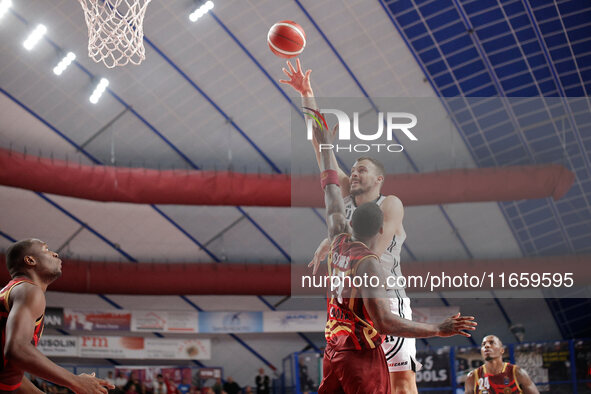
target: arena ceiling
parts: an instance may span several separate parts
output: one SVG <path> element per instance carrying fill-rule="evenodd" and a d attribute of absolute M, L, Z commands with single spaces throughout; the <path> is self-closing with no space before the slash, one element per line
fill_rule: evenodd
<path fill-rule="evenodd" d="M 288 18 L 304 26 L 308 43 L 301 58 L 304 66 L 311 69 L 316 96 L 365 98 L 382 97 L 461 98 L 456 102 L 443 99 L 430 120 L 435 125 L 430 146 L 415 154 L 400 155 L 388 172 L 413 173 L 450 168 L 470 168 L 552 162 L 560 162 L 576 174 L 575 184 L 559 202 L 548 199 L 495 203 L 468 203 L 406 208 L 404 222 L 408 236 L 401 260 L 411 265 L 412 261 L 583 254 L 591 252 L 591 128 L 589 95 L 591 91 L 591 5 L 580 1 L 376 1 L 217 1 L 213 10 L 193 24 L 187 17 L 199 4 L 192 1 L 151 1 L 144 24 L 146 59 L 141 65 L 110 69 L 87 58 L 87 32 L 81 7 L 75 0 L 51 1 L 13 0 L 13 7 L 0 22 L 0 147 L 88 164 L 159 168 L 226 170 L 254 173 L 291 173 L 290 118 L 293 105 L 300 105 L 288 88 L 278 83 L 284 62 L 271 54 L 264 39 L 271 24 Z M 289 263 L 306 261 L 327 231 L 318 210 L 256 207 L 141 205 L 87 201 L 0 186 L 0 247 L 6 248 L 12 240 L 34 236 L 44 239 L 64 256 L 87 260 L 132 261 Z M 510 323 L 525 323 L 531 340 L 588 334 L 588 301 L 504 300 L 477 293 L 461 299 L 442 299 L 418 302 L 427 305 L 454 304 L 473 314 L 485 309 L 485 323 L 507 336 Z M 520 112 L 511 106 L 495 109 L 496 122 L 483 123 L 476 119 L 474 104 L 461 97 L 574 97 L 542 120 L 542 127 L 523 130 L 523 123 L 536 109 Z M 146 308 L 158 305 L 157 297 L 87 296 L 75 298 L 53 293 L 48 300 L 66 306 Z M 202 309 L 266 309 L 279 301 L 277 297 L 228 299 L 192 296 L 188 298 Z M 290 220 L 295 216 L 318 224 L 297 235 L 310 249 L 291 250 Z M 33 51 L 25 51 L 21 43 L 39 22 L 48 26 L 47 34 Z M 77 54 L 76 62 L 58 78 L 51 70 L 68 50 Z M 111 82 L 96 106 L 87 99 L 102 76 Z M 193 308 L 185 299 L 167 297 L 164 304 L 174 309 Z M 307 346 L 295 334 L 285 352 Z M 542 314 L 550 325 L 541 333 L 533 318 Z M 290 300 L 279 307 L 302 309 L 311 304 Z M 249 343 L 267 358 L 275 358 L 251 337 Z M 469 344 L 461 339 L 433 344 Z M 355 160 L 348 156 L 342 160 L 349 167 Z M 584 318 L 571 324 L 572 315 Z M 550 119 L 560 117 L 560 125 Z"/>

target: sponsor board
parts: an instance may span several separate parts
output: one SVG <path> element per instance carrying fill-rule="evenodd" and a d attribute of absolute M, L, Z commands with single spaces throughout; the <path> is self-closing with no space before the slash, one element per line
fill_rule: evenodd
<path fill-rule="evenodd" d="M 47 356 L 62 356 L 66 357 L 70 356 L 74 357 L 78 356 L 78 337 L 59 336 L 43 335 L 38 344 L 38 348 L 41 352 Z"/>
<path fill-rule="evenodd" d="M 323 332 L 326 324 L 326 311 L 275 311 L 271 312 L 263 312 L 263 332 Z"/>
<path fill-rule="evenodd" d="M 160 332 L 183 333 L 196 333 L 198 325 L 198 312 L 176 311 L 133 311 L 131 319 L 131 331 L 140 332 Z"/>
<path fill-rule="evenodd" d="M 64 328 L 71 330 L 96 331 L 130 331 L 131 316 L 131 312 L 119 310 L 115 311 L 90 311 L 66 309 L 64 311 Z"/>
<path fill-rule="evenodd" d="M 158 339 L 146 338 L 145 341 L 146 357 L 150 359 L 162 359 L 185 360 L 195 359 L 198 360 L 206 360 L 211 358 L 211 344 L 210 340 L 188 339 Z"/>
<path fill-rule="evenodd" d="M 235 333 L 258 332 L 263 332 L 263 312 L 239 312 L 199 312 L 199 333 Z"/>

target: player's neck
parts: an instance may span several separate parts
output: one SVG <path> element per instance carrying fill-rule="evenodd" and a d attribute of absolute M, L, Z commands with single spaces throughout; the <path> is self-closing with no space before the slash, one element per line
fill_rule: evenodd
<path fill-rule="evenodd" d="M 39 276 L 33 273 L 27 272 L 29 273 L 24 273 L 18 274 L 13 278 L 14 280 L 23 279 L 33 283 L 43 290 L 43 292 L 46 292 L 48 285 L 48 284 L 43 282 L 39 277 Z"/>
<path fill-rule="evenodd" d="M 355 204 L 357 206 L 359 206 L 365 203 L 369 202 L 373 202 L 377 200 L 380 196 L 380 191 L 378 190 L 368 190 L 368 191 L 358 195 L 354 196 Z"/>
<path fill-rule="evenodd" d="M 489 374 L 497 375 L 497 374 L 501 373 L 503 368 L 504 364 L 503 360 L 500 358 L 498 358 L 493 360 L 485 362 L 486 369 Z"/>

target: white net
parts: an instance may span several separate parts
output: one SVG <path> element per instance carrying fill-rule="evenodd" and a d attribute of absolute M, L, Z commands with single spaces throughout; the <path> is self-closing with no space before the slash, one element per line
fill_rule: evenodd
<path fill-rule="evenodd" d="M 102 61 L 109 69 L 117 66 L 123 66 L 130 62 L 139 65 L 145 58 L 145 49 L 143 43 L 143 21 L 146 9 L 151 0 L 78 0 L 82 6 L 88 28 L 89 40 L 88 48 L 89 56 L 97 63 Z"/>

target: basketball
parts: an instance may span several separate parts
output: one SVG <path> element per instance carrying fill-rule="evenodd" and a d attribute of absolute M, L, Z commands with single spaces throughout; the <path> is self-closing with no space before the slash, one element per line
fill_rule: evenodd
<path fill-rule="evenodd" d="M 296 23 L 292 21 L 285 20 L 277 23 L 272 26 L 268 32 L 267 41 L 272 52 L 276 55 L 282 58 L 291 58 L 297 56 L 302 53 L 306 43 L 305 33 L 302 27 Z"/>

